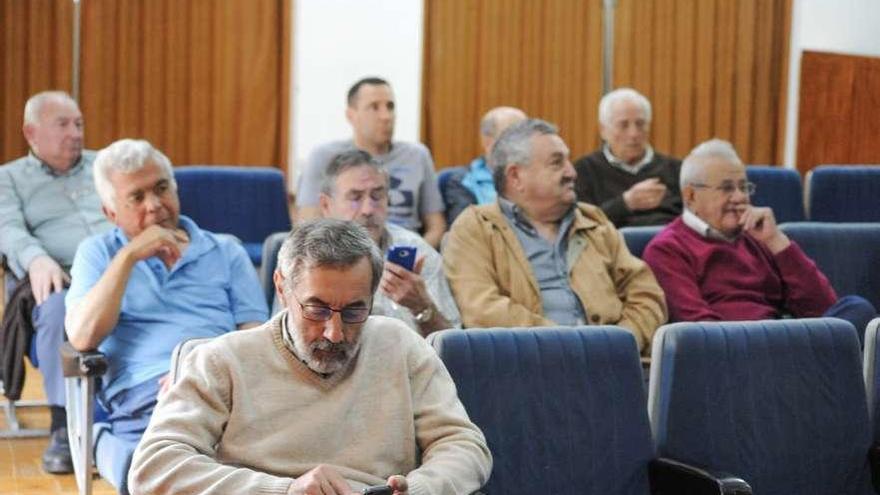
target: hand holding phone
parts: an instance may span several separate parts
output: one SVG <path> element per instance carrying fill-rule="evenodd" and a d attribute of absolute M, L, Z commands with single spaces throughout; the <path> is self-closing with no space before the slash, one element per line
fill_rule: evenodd
<path fill-rule="evenodd" d="M 364 488 L 361 493 L 364 495 L 393 495 L 393 490 L 390 486 L 386 485 L 377 485 Z"/>
<path fill-rule="evenodd" d="M 416 247 L 412 246 L 392 246 L 387 253 L 387 260 L 401 266 L 409 271 L 413 271 L 416 259 Z"/>

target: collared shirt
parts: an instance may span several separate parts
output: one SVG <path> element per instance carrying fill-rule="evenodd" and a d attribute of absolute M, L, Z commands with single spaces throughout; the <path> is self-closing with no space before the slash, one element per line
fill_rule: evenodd
<path fill-rule="evenodd" d="M 102 212 L 101 203 L 94 186 L 93 175 L 94 152 L 84 151 L 78 162 L 66 173 L 60 174 L 31 154 L 0 167 L 0 253 L 6 256 L 8 265 L 18 278 L 22 277 L 33 260 L 40 255 L 48 255 L 65 268 L 69 268 L 72 263 L 78 243 L 90 235 L 105 232 L 113 227 Z"/>
<path fill-rule="evenodd" d="M 499 196 L 498 200 L 501 210 L 518 239 L 535 276 L 541 294 L 543 315 L 560 325 L 583 325 L 587 322 L 585 312 L 576 294 L 572 291 L 568 275 L 568 233 L 574 219 L 574 208 L 570 210 L 561 221 L 555 241 L 551 244 L 540 235 L 518 206 L 505 198 Z"/>
<path fill-rule="evenodd" d="M 606 159 L 612 166 L 620 170 L 631 174 L 636 175 L 648 164 L 653 160 L 654 156 L 653 148 L 649 145 L 646 146 L 645 154 L 641 160 L 634 165 L 631 165 L 613 155 L 609 146 L 606 143 L 603 147 L 603 152 Z"/>
<path fill-rule="evenodd" d="M 466 188 L 473 194 L 477 201 L 477 204 L 488 204 L 494 202 L 497 197 L 497 192 L 495 186 L 492 172 L 489 168 L 484 157 L 478 157 L 472 161 L 467 172 L 463 177 L 461 183 Z"/>
<path fill-rule="evenodd" d="M 421 275 L 424 280 L 427 291 L 439 311 L 449 323 L 451 328 L 461 328 L 461 319 L 459 311 L 451 292 L 443 268 L 442 258 L 438 252 L 425 241 L 421 236 L 399 226 L 386 222 L 386 229 L 380 247 L 383 253 L 393 246 L 411 246 L 416 248 L 416 257 L 425 257 L 422 268 Z M 409 309 L 396 303 L 378 289 L 374 296 L 371 314 L 389 316 L 402 320 L 419 334 L 419 324 L 415 321 L 414 316 Z"/>
<path fill-rule="evenodd" d="M 686 207 L 682 214 L 682 220 L 684 224 L 705 238 L 720 240 L 727 242 L 735 242 L 737 236 L 731 237 L 727 236 L 712 227 L 706 222 L 688 209 Z"/>
<path fill-rule="evenodd" d="M 190 243 L 179 260 L 170 269 L 156 256 L 139 261 L 132 267 L 121 303 L 117 324 L 97 348 L 108 357 L 109 366 L 101 393 L 108 400 L 118 392 L 168 373 L 171 353 L 176 344 L 190 338 L 213 337 L 235 329 L 241 323 L 266 321 L 268 310 L 256 273 L 243 247 L 236 241 L 201 230 L 192 220 L 181 215 L 180 225 L 189 235 Z M 72 266 L 72 283 L 65 300 L 68 310 L 75 311 L 75 307 L 97 283 L 115 256 L 130 241 L 118 227 L 106 233 L 90 237 L 81 243 Z"/>

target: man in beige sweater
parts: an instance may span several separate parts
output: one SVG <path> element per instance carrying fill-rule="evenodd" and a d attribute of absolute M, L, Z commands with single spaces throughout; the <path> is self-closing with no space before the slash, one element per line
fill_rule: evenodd
<path fill-rule="evenodd" d="M 131 465 L 129 481 L 132 493 L 232 494 L 238 493 L 351 495 L 370 485 L 389 484 L 395 495 L 468 494 L 480 488 L 490 476 L 492 461 L 482 432 L 468 419 L 447 370 L 428 344 L 400 321 L 368 314 L 384 263 L 378 249 L 363 226 L 336 220 L 317 220 L 298 226 L 281 248 L 274 284 L 287 309 L 259 328 L 218 337 L 195 348 L 187 358 L 177 381 L 160 401 Z"/>

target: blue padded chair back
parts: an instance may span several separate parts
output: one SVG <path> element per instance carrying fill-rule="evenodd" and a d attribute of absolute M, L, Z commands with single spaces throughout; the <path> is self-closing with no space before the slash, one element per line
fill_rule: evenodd
<path fill-rule="evenodd" d="M 840 319 L 820 318 L 739 322 L 675 323 L 660 328 L 653 341 L 649 410 L 659 456 L 725 471 L 746 480 L 756 494 L 772 495 L 872 494 L 867 458 L 871 436 L 862 372 L 859 340 L 853 325 Z"/>
<path fill-rule="evenodd" d="M 873 437 L 876 442 L 880 441 L 880 387 L 880 379 L 877 375 L 880 371 L 880 352 L 878 352 L 878 331 L 880 331 L 880 318 L 875 318 L 868 324 L 865 334 L 865 342 L 863 358 L 863 370 L 869 414 L 872 423 L 873 433 Z"/>
<path fill-rule="evenodd" d="M 545 493 L 557 495 L 594 493 L 608 495 L 649 493 L 647 467 L 654 454 L 646 411 L 642 375 L 634 336 L 618 327 L 601 327 L 448 330 L 432 334 L 429 338 L 455 381 L 459 395 L 470 417 L 485 433 L 494 461 L 492 476 L 484 489 L 485 493 L 511 495 Z"/>
<path fill-rule="evenodd" d="M 666 226 L 662 225 L 656 226 L 639 226 L 623 227 L 619 229 L 630 253 L 637 257 L 641 258 L 645 248 L 655 235 L 661 231 Z"/>
<path fill-rule="evenodd" d="M 877 206 L 877 201 L 880 196 L 880 166 L 872 165 L 853 166 L 823 165 L 812 170 L 808 177 L 808 212 L 810 221 L 835 222 L 880 222 L 880 210 Z"/>
<path fill-rule="evenodd" d="M 809 257 L 813 259 L 821 271 L 826 275 L 839 296 L 850 295 L 859 295 L 871 302 L 876 308 L 880 308 L 880 279 L 875 272 L 880 263 L 880 223 L 832 223 L 802 222 L 781 225 L 782 231 L 799 245 Z"/>
<path fill-rule="evenodd" d="M 260 265 L 263 240 L 273 232 L 290 230 L 291 226 L 283 175 L 278 169 L 265 167 L 188 166 L 175 168 L 175 174 L 181 206 L 181 213 L 191 218 L 203 229 L 214 232 L 232 234 L 240 239 L 255 265 Z"/>
<path fill-rule="evenodd" d="M 751 165 L 746 168 L 748 180 L 756 184 L 756 192 L 751 198 L 751 203 L 758 206 L 767 206 L 772 208 L 776 219 L 778 223 L 805 221 L 803 190 L 800 174 L 795 170 L 779 166 Z"/>
<path fill-rule="evenodd" d="M 290 232 L 277 232 L 268 236 L 263 243 L 262 254 L 262 258 L 263 262 L 259 272 L 261 283 L 265 293 L 268 307 L 272 308 L 275 295 L 275 290 L 273 276 L 275 270 L 277 266 L 277 261 L 279 250 L 285 239 L 289 236 Z"/>

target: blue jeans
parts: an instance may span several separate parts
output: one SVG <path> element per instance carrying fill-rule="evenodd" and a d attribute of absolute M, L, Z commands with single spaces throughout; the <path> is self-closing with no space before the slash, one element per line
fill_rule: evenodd
<path fill-rule="evenodd" d="M 64 340 L 64 329 L 65 309 L 64 298 L 67 292 L 66 288 L 60 292 L 53 292 L 46 301 L 34 308 L 31 315 L 34 328 L 34 348 L 36 356 L 30 356 L 35 359 L 34 365 L 38 367 L 43 377 L 43 385 L 48 403 L 52 406 L 65 407 L 65 396 L 64 379 L 61 366 L 60 347 Z"/>

